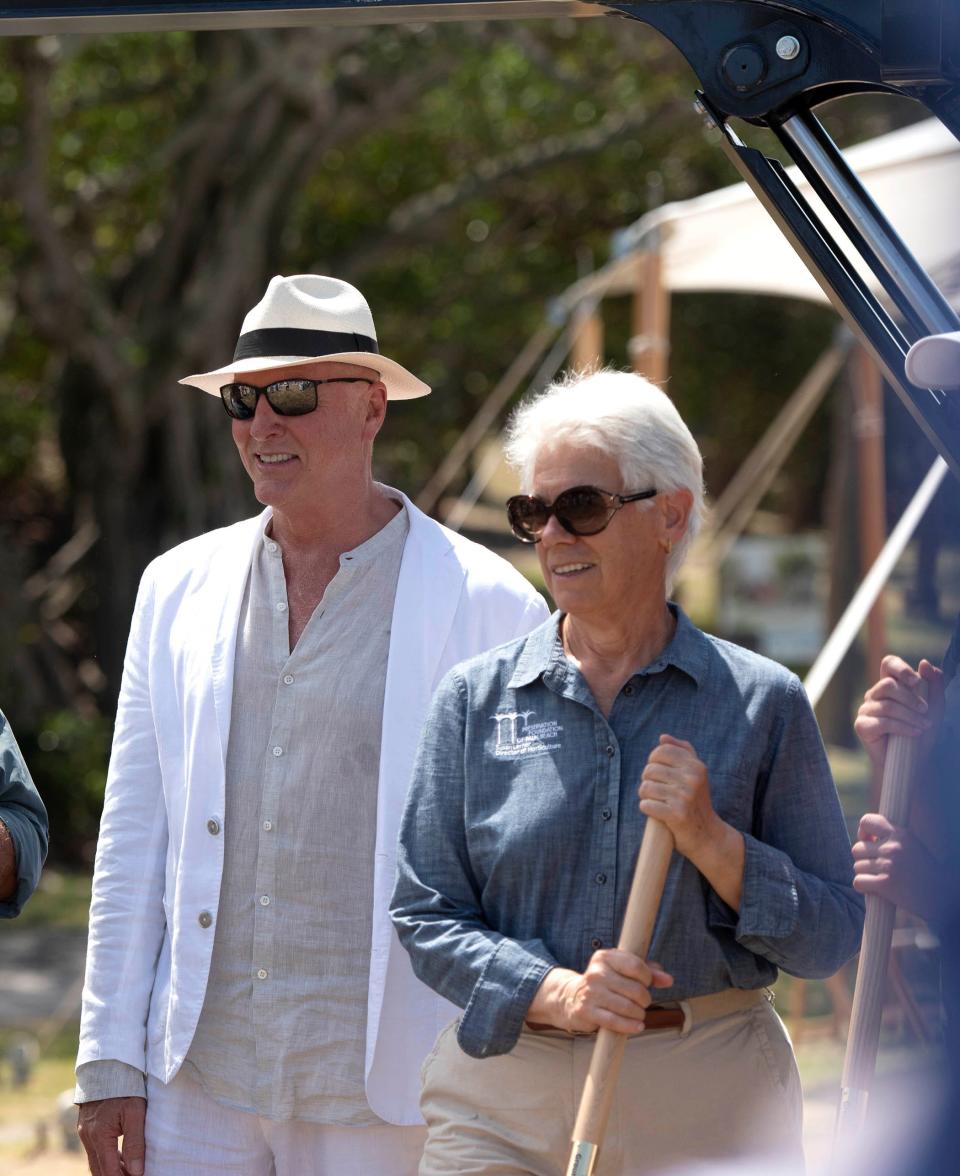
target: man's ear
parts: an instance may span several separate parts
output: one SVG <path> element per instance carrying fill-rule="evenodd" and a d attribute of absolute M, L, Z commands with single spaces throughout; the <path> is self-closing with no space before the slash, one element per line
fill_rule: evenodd
<path fill-rule="evenodd" d="M 383 424 L 387 408 L 387 391 L 383 382 L 379 380 L 370 386 L 365 408 L 363 427 L 364 435 L 367 440 L 372 441 L 378 433 Z"/>

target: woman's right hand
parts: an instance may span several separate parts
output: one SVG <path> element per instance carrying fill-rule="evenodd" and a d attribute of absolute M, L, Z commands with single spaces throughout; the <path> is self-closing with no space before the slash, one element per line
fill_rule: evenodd
<path fill-rule="evenodd" d="M 602 949 L 595 952 L 583 974 L 557 966 L 547 973 L 529 1007 L 526 1019 L 532 1026 L 547 1026 L 573 1032 L 590 1033 L 602 1028 L 625 1034 L 635 1034 L 643 1031 L 645 1010 L 651 1002 L 650 987 L 671 987 L 675 980 L 660 966 L 622 949 Z"/>

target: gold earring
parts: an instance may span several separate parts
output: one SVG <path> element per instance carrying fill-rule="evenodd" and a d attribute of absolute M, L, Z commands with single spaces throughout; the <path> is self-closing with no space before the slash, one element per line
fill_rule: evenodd
<path fill-rule="evenodd" d="M 673 548 L 672 539 L 668 538 L 661 538 L 659 542 L 665 553 L 669 556 L 672 552 L 672 546 Z"/>

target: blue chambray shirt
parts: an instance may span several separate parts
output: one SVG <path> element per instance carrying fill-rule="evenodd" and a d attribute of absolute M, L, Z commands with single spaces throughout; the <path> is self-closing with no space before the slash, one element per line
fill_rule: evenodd
<path fill-rule="evenodd" d="M 419 978 L 463 1009 L 457 1039 L 465 1052 L 478 1058 L 508 1052 L 516 1042 L 530 1002 L 547 971 L 557 965 L 583 971 L 596 948 L 615 946 L 645 821 L 636 797 L 642 770 L 662 732 L 690 741 L 708 768 L 713 805 L 720 816 L 744 834 L 746 849 L 740 914 L 726 906 L 691 862 L 674 852 L 649 954 L 675 976 L 674 988 L 657 990 L 657 1000 L 681 999 L 730 987 L 755 988 L 772 983 L 781 968 L 803 977 L 829 976 L 858 950 L 864 902 L 853 890 L 849 839 L 814 716 L 798 679 L 780 665 L 702 632 L 674 605 L 676 634 L 660 657 L 628 679 L 605 719 L 582 675 L 563 654 L 558 613 L 527 636 L 468 661 L 448 673 L 437 690 L 421 741 L 401 830 L 393 919 Z"/>
<path fill-rule="evenodd" d="M 47 852 L 49 831 L 47 813 L 12 731 L 2 711 L 0 711 L 0 819 L 9 831 L 15 848 L 17 864 L 17 888 L 8 900 L 0 902 L 0 918 L 15 918 L 37 886 Z"/>

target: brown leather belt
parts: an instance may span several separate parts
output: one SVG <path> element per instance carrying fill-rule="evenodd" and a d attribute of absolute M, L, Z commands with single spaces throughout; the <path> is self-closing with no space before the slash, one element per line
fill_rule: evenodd
<path fill-rule="evenodd" d="M 768 1000 L 772 1003 L 772 994 L 766 989 L 745 990 L 730 988 L 714 993 L 665 1004 L 652 1004 L 645 1010 L 645 1031 L 676 1029 L 688 1032 L 694 1024 L 699 1024 L 749 1008 Z M 592 1036 L 593 1033 L 559 1030 L 547 1025 L 527 1022 L 527 1028 L 536 1032 L 545 1032 L 569 1037 Z"/>
<path fill-rule="evenodd" d="M 685 1015 L 681 1006 L 669 1007 L 653 1004 L 646 1009 L 644 1020 L 645 1030 L 675 1029 L 684 1027 Z"/>
<path fill-rule="evenodd" d="M 657 1005 L 650 1005 L 646 1010 L 644 1021 L 646 1030 L 676 1029 L 684 1026 L 686 1018 L 684 1011 L 679 1005 L 672 1007 Z M 569 1036 L 593 1036 L 596 1031 L 579 1031 L 557 1030 L 552 1026 L 544 1023 L 532 1022 L 526 1022 L 526 1027 L 536 1032 L 560 1032 Z"/>

